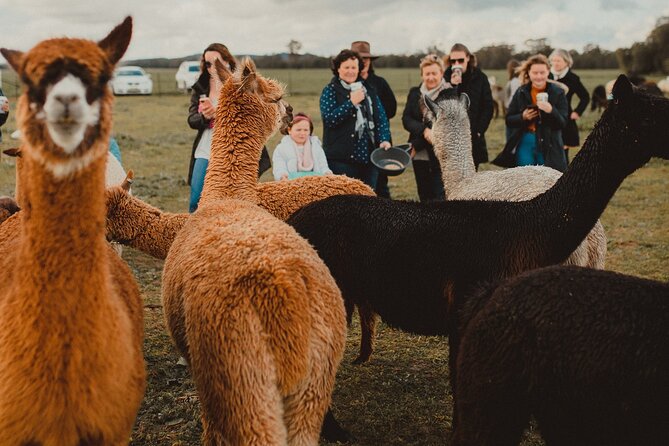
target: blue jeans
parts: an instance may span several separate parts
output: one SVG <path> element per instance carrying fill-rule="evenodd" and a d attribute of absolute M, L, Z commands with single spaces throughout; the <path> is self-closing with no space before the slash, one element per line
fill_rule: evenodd
<path fill-rule="evenodd" d="M 203 158 L 195 158 L 194 166 L 191 178 L 191 189 L 189 207 L 189 212 L 192 213 L 196 211 L 202 191 L 206 172 L 208 164 L 208 160 Z"/>
<path fill-rule="evenodd" d="M 544 165 L 545 163 L 544 157 L 537 146 L 536 136 L 535 133 L 529 132 L 524 132 L 516 150 L 516 162 L 517 166 L 538 165 Z"/>
<path fill-rule="evenodd" d="M 328 165 L 334 174 L 342 174 L 352 178 L 356 178 L 362 181 L 368 185 L 374 190 L 376 187 L 379 171 L 371 162 L 367 164 L 360 164 L 343 162 L 341 161 L 328 159 Z"/>

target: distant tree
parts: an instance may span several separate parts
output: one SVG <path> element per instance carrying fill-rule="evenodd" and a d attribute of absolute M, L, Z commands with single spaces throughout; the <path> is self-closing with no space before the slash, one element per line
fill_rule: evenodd
<path fill-rule="evenodd" d="M 294 39 L 291 39 L 289 43 L 287 45 L 289 54 L 293 55 L 297 55 L 302 48 L 302 43 Z"/>
<path fill-rule="evenodd" d="M 514 46 L 502 43 L 502 44 L 487 46 L 483 47 L 475 52 L 480 67 L 487 69 L 504 69 L 508 61 L 513 58 Z"/>
<path fill-rule="evenodd" d="M 447 51 L 445 51 L 440 48 L 440 44 L 433 43 L 432 45 L 428 46 L 426 53 L 427 54 L 436 54 L 441 57 L 445 55 Z"/>
<path fill-rule="evenodd" d="M 658 19 L 656 26 L 651 32 L 646 40 L 646 45 L 652 54 L 652 70 L 664 73 L 665 74 L 669 74 L 669 15 Z"/>
<path fill-rule="evenodd" d="M 553 48 L 549 44 L 548 38 L 543 37 L 541 38 L 532 39 L 528 39 L 523 43 L 529 48 L 530 55 L 537 54 L 542 53 L 540 54 L 548 55 L 552 52 Z"/>

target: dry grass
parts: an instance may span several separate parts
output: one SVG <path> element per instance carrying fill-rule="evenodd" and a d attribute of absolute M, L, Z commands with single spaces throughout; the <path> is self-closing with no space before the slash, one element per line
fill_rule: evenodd
<path fill-rule="evenodd" d="M 359 329 L 356 321 L 349 334 L 346 355 L 339 372 L 334 401 L 335 416 L 357 437 L 356 445 L 429 445 L 446 444 L 450 430 L 452 401 L 448 384 L 447 341 L 441 338 L 408 335 L 382 326 L 378 336 L 377 351 L 368 365 L 351 366 L 359 345 Z M 183 96 L 123 97 L 116 101 L 114 131 L 122 149 L 124 165 L 135 170 L 137 177 L 133 189 L 138 197 L 165 210 L 186 212 L 189 192 L 185 179 L 192 140 L 195 134 L 186 124 L 188 97 Z M 162 262 L 131 249 L 125 249 L 124 255 L 140 284 L 145 303 L 146 331 L 145 355 L 149 378 L 147 391 L 132 438 L 132 444 L 158 446 L 199 444 L 201 429 L 197 396 L 186 368 L 177 365 L 178 356 L 166 333 L 160 301 Z M 669 255 L 669 229 L 665 223 L 669 205 L 664 195 L 669 186 L 669 162 L 653 161 L 625 181 L 601 218 L 609 236 L 608 269 L 665 281 L 669 277 L 666 266 Z M 305 111 L 316 119 L 317 134 L 321 135 L 317 94 L 299 94 L 288 98 L 297 111 Z M 417 198 L 412 172 L 391 178 L 391 192 L 395 198 Z M 409 70 L 381 71 L 398 90 L 399 112 L 403 109 L 411 74 Z M 12 195 L 14 181 L 13 161 L 4 157 L 0 163 L 0 195 Z M 501 148 L 504 130 L 502 118 L 494 121 L 487 134 L 491 155 Z M 284 81 L 303 79 L 306 91 L 330 75 L 321 71 L 316 81 L 300 73 L 279 72 Z M 612 77 L 612 72 L 587 72 L 587 89 Z M 395 142 L 403 142 L 407 139 L 399 116 L 392 120 L 392 130 Z M 13 117 L 3 129 L 6 137 L 0 148 L 4 149 L 14 146 L 7 136 L 16 127 Z M 587 114 L 582 123 L 582 136 L 586 135 L 597 117 Z M 522 443 L 526 446 L 543 444 L 532 432 Z M 267 145 L 272 149 L 279 140 L 276 135 Z M 270 180 L 267 172 L 261 180 Z"/>

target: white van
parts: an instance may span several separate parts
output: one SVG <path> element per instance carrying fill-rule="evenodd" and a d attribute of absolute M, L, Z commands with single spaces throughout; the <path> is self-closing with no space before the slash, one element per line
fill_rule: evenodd
<path fill-rule="evenodd" d="M 182 90 L 189 90 L 195 82 L 196 82 L 200 75 L 200 65 L 199 61 L 185 61 L 181 63 L 175 76 L 176 81 L 177 89 Z"/>

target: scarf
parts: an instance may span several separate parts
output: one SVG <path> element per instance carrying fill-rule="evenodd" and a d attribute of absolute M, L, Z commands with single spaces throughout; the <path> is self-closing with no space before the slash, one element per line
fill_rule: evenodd
<path fill-rule="evenodd" d="M 444 90 L 452 87 L 450 83 L 446 82 L 444 78 L 442 78 L 439 84 L 434 88 L 429 91 L 423 82 L 420 86 L 420 91 L 423 96 L 427 96 L 434 101 L 438 96 L 440 92 Z"/>
<path fill-rule="evenodd" d="M 565 69 L 559 72 L 555 70 L 552 67 L 550 71 L 553 76 L 554 81 L 555 80 L 558 80 L 562 78 L 566 75 L 569 70 L 569 67 L 566 67 Z"/>
<path fill-rule="evenodd" d="M 368 127 L 370 130 L 374 130 L 373 113 L 373 109 L 371 99 L 367 92 L 367 91 L 363 84 L 362 88 L 365 93 L 365 99 L 359 104 L 355 105 L 356 111 L 356 119 L 355 130 L 359 141 L 363 136 Z M 352 85 L 340 79 L 340 82 L 343 88 L 350 91 Z M 374 144 L 374 139 L 373 132 L 370 132 L 369 135 L 373 146 Z M 363 112 L 363 104 L 366 100 L 365 111 L 366 113 Z"/>
<path fill-rule="evenodd" d="M 311 141 L 310 143 L 311 136 L 309 136 L 306 141 L 303 147 L 303 151 L 304 152 L 300 153 L 299 147 L 294 140 L 290 138 L 295 150 L 295 152 L 297 159 L 297 170 L 307 172 L 313 170 L 314 166 L 311 147 Z"/>

